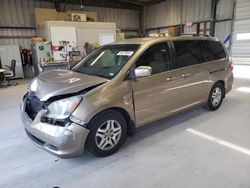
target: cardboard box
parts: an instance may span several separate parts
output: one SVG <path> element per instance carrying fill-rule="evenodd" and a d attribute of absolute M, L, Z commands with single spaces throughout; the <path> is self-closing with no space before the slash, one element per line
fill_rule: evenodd
<path fill-rule="evenodd" d="M 70 10 L 66 12 L 71 15 L 73 13 L 87 14 L 86 15 L 88 23 L 89 22 L 97 22 L 98 21 L 97 14 L 96 12 L 82 11 L 76 11 Z"/>
<path fill-rule="evenodd" d="M 32 43 L 35 44 L 36 43 L 40 43 L 44 42 L 44 39 L 41 37 L 33 37 L 32 39 Z"/>
<path fill-rule="evenodd" d="M 125 39 L 125 33 L 120 32 L 116 32 L 116 41 L 121 41 Z"/>
<path fill-rule="evenodd" d="M 58 11 L 57 13 L 56 9 L 39 8 L 38 8 L 34 8 L 35 15 L 35 19 L 36 23 L 37 24 L 41 23 L 45 21 L 54 21 L 58 20 Z"/>
<path fill-rule="evenodd" d="M 65 12 L 57 12 L 56 9 L 40 8 L 34 8 L 35 16 L 36 25 L 37 24 L 39 24 L 45 21 L 71 21 L 71 13 L 75 13 L 86 14 L 87 20 L 87 21 L 92 22 L 96 22 L 98 21 L 96 12 L 82 11 L 74 11 L 70 10 Z"/>
<path fill-rule="evenodd" d="M 174 27 L 169 27 L 168 30 L 168 34 L 171 36 L 175 36 L 179 35 L 181 31 L 181 27 L 179 26 L 172 26 Z"/>
<path fill-rule="evenodd" d="M 98 21 L 97 14 L 96 12 L 86 12 L 87 20 L 87 21 L 91 21 L 96 22 Z"/>
<path fill-rule="evenodd" d="M 71 21 L 71 17 L 70 13 L 66 12 L 58 12 L 58 21 Z"/>

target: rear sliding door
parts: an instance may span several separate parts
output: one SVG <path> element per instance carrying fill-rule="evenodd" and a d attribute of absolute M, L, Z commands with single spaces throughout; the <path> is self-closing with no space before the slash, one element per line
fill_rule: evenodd
<path fill-rule="evenodd" d="M 198 40 L 180 40 L 178 41 L 173 41 L 173 45 L 175 53 L 175 69 L 178 70 L 179 78 L 179 83 L 181 88 L 181 92 L 178 104 L 179 109 L 182 110 L 189 107 L 197 105 L 206 101 L 207 94 L 208 90 L 207 89 L 207 85 L 209 73 L 203 66 L 204 59 L 202 49 Z"/>

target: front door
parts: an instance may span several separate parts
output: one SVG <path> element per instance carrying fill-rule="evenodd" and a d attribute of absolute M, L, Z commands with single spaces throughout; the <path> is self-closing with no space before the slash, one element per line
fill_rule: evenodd
<path fill-rule="evenodd" d="M 137 127 L 145 125 L 163 118 L 175 112 L 178 102 L 178 72 L 172 69 L 173 65 L 169 55 L 169 50 L 167 46 L 167 43 L 163 42 L 163 43 L 154 44 L 146 50 L 136 62 L 136 67 L 143 66 L 148 66 L 152 67 L 152 75 L 147 77 L 137 78 L 137 80 L 133 81 L 132 84 L 134 95 L 135 114 Z"/>

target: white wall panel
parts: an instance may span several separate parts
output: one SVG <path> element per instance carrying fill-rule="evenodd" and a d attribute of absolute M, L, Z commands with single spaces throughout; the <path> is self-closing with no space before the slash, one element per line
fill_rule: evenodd
<path fill-rule="evenodd" d="M 250 36 L 250 20 L 237 20 L 234 25 L 233 43 L 232 50 L 232 55 L 236 57 L 246 57 L 250 58 L 250 39 L 241 40 L 237 39 L 237 36 L 240 34 L 247 34 L 247 32 Z"/>
<path fill-rule="evenodd" d="M 250 38 L 240 39 L 237 37 L 240 35 L 250 36 L 250 1 L 248 0 L 237 0 L 236 5 L 235 15 L 235 19 L 233 37 L 232 51 L 232 55 L 235 61 L 235 63 L 240 63 L 240 65 L 243 61 L 244 65 L 247 61 L 249 65 L 250 63 Z"/>

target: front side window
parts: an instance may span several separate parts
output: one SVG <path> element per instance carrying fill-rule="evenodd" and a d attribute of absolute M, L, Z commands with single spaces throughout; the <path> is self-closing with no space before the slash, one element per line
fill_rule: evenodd
<path fill-rule="evenodd" d="M 201 63 L 202 61 L 202 52 L 198 41 L 192 40 L 188 40 L 184 41 L 173 41 L 174 49 L 175 47 L 176 58 L 177 68 L 189 66 Z"/>
<path fill-rule="evenodd" d="M 205 58 L 207 62 L 216 60 L 221 59 L 226 57 L 226 53 L 225 53 L 224 49 L 219 41 L 200 41 L 203 47 L 204 51 Z"/>
<path fill-rule="evenodd" d="M 156 74 L 170 70 L 172 65 L 169 57 L 169 51 L 167 47 L 167 43 L 163 42 L 165 43 L 162 43 L 156 44 L 148 48 L 141 56 L 137 61 L 136 63 L 136 67 L 143 66 L 150 66 L 152 69 L 152 74 Z"/>
<path fill-rule="evenodd" d="M 120 70 L 127 62 L 137 50 L 139 47 L 139 45 L 133 44 L 123 44 L 121 45 L 107 45 L 100 48 L 96 50 L 90 54 L 86 57 L 74 67 L 73 66 L 72 71 L 78 72 L 95 76 L 103 77 L 109 79 L 111 79 L 117 75 Z"/>

